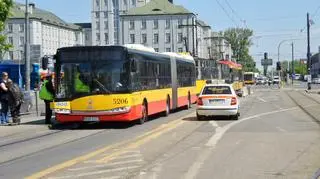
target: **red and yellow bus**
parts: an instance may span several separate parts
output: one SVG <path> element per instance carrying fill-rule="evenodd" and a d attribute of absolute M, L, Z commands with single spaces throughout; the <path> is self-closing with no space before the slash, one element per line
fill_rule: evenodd
<path fill-rule="evenodd" d="M 55 54 L 56 64 L 55 68 L 56 74 L 64 74 L 63 77 L 60 75 L 55 78 L 56 90 L 55 101 L 51 104 L 56 116 L 56 120 L 61 123 L 78 122 L 130 121 L 136 120 L 141 124 L 147 120 L 149 115 L 163 112 L 167 115 L 174 109 L 185 106 L 189 108 L 196 100 L 196 80 L 195 63 L 192 57 L 187 57 L 172 53 L 159 53 L 142 48 L 125 46 L 88 46 L 86 47 L 67 47 L 58 49 L 56 56 Z M 79 86 L 78 81 L 81 80 L 82 90 L 78 90 Z"/>

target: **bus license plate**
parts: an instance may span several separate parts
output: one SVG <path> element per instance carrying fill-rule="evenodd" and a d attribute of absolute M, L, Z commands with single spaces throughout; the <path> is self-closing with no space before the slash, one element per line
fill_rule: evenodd
<path fill-rule="evenodd" d="M 99 118 L 97 117 L 84 117 L 84 121 L 87 122 L 99 122 Z"/>

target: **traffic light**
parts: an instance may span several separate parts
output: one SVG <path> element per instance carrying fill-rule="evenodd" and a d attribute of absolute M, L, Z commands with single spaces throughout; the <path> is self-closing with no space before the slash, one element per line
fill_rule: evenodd
<path fill-rule="evenodd" d="M 281 70 L 281 64 L 282 63 L 278 62 L 276 64 L 276 70 L 279 71 Z"/>

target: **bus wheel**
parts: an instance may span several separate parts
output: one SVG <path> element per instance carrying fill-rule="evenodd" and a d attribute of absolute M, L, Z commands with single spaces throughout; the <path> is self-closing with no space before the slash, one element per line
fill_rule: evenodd
<path fill-rule="evenodd" d="M 187 107 L 188 109 L 191 108 L 191 96 L 189 91 L 188 96 L 188 102 Z"/>
<path fill-rule="evenodd" d="M 166 104 L 166 109 L 164 115 L 167 116 L 170 114 L 170 100 L 168 97 Z"/>
<path fill-rule="evenodd" d="M 148 119 L 147 104 L 145 101 L 142 106 L 141 113 L 142 111 L 142 117 L 138 120 L 138 124 L 140 124 L 140 125 L 145 123 Z"/>

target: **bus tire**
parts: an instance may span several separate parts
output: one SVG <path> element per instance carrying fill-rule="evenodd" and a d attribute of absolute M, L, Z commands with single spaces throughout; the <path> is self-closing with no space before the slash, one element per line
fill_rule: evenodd
<path fill-rule="evenodd" d="M 148 119 L 148 112 L 147 103 L 145 100 L 142 105 L 142 107 L 141 111 L 142 115 L 140 119 L 137 121 L 139 125 L 141 125 L 145 123 Z"/>
<path fill-rule="evenodd" d="M 166 102 L 166 108 L 164 114 L 164 116 L 169 116 L 170 112 L 170 103 L 171 105 L 170 101 L 170 97 L 168 95 Z"/>
<path fill-rule="evenodd" d="M 188 102 L 187 107 L 188 109 L 191 108 L 191 104 L 192 104 L 191 100 L 191 96 L 189 91 L 188 93 Z"/>

